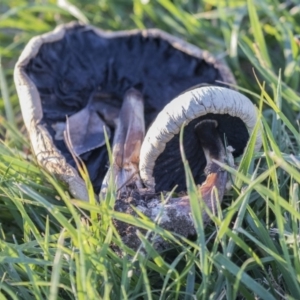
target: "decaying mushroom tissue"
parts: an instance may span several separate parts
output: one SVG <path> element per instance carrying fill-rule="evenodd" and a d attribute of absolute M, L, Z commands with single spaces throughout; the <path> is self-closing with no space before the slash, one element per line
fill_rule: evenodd
<path fill-rule="evenodd" d="M 52 32 L 33 38 L 25 48 L 16 65 L 15 80 L 25 124 L 29 133 L 33 149 L 40 164 L 66 182 L 74 197 L 88 201 L 86 187 L 76 168 L 74 157 L 79 157 L 85 163 L 96 194 L 105 194 L 111 180 L 116 185 L 117 193 L 116 209 L 131 214 L 134 206 L 155 221 L 159 220 L 161 226 L 184 236 L 195 235 L 188 196 L 167 199 L 166 203 L 161 203 L 160 192 L 173 190 L 176 186 L 176 192 L 186 192 L 186 183 L 183 163 L 181 158 L 179 138 L 180 128 L 184 126 L 183 148 L 195 182 L 199 187 L 199 192 L 209 208 L 213 209 L 216 201 L 221 201 L 225 191 L 228 175 L 217 162 L 227 163 L 227 155 L 235 157 L 242 155 L 257 120 L 256 109 L 249 99 L 236 91 L 224 86 L 236 83 L 227 66 L 213 58 L 209 53 L 157 29 L 138 31 L 106 32 L 91 26 L 71 23 L 59 26 Z M 132 238 L 136 229 L 117 222 L 116 226 L 130 246 L 135 247 Z M 113 165 L 109 166 L 108 155 L 105 139 L 105 131 L 112 146 Z M 260 148 L 261 140 L 258 133 L 255 149 Z"/>

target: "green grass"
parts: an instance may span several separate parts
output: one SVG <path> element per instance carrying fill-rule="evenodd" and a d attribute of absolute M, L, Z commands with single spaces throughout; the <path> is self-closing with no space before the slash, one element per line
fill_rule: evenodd
<path fill-rule="evenodd" d="M 0 5 L 0 140 L 0 299 L 230 299 L 300 299 L 300 245 L 299 241 L 300 221 L 299 191 L 300 177 L 299 94 L 300 88 L 299 65 L 300 7 L 297 0 L 282 1 L 276 0 L 205 0 L 201 1 L 185 0 L 129 1 L 107 0 L 70 1 L 77 9 L 73 14 L 69 8 L 61 8 L 53 1 L 1 0 Z M 184 240 L 144 218 L 137 218 L 112 211 L 113 197 L 99 204 L 82 202 L 70 198 L 65 185 L 41 169 L 30 152 L 30 145 L 25 132 L 12 76 L 14 65 L 24 46 L 31 37 L 53 29 L 55 25 L 77 19 L 108 30 L 157 27 L 189 41 L 219 57 L 224 57 L 237 79 L 238 88 L 256 103 L 262 113 L 263 149 L 256 154 L 251 140 L 237 170 L 226 167 L 233 176 L 233 188 L 208 226 L 203 227 L 200 213 L 193 213 L 199 234 L 195 241 Z M 143 255 L 142 248 L 135 252 L 124 245 L 113 225 L 114 218 L 145 229 L 138 234 L 148 255 Z M 146 238 L 151 231 L 170 241 L 171 249 L 159 254 Z M 194 185 L 186 167 L 190 194 L 194 194 Z M 123 257 L 118 256 L 110 245 L 123 250 Z M 198 208 L 198 203 L 192 199 L 193 206 Z"/>

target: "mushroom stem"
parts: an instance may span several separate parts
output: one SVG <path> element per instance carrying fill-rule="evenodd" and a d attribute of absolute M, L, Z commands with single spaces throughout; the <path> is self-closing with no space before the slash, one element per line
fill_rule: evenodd
<path fill-rule="evenodd" d="M 109 183 L 110 176 L 113 176 L 117 191 L 122 192 L 126 191 L 128 185 L 134 184 L 139 188 L 143 187 L 140 179 L 138 165 L 141 145 L 143 141 L 145 133 L 144 112 L 144 107 L 143 98 L 140 92 L 133 88 L 131 88 L 126 92 L 117 123 L 113 146 L 112 157 L 113 155 L 113 163 L 103 180 L 101 192 L 105 194 Z"/>
<path fill-rule="evenodd" d="M 204 120 L 195 125 L 195 132 L 201 144 L 206 158 L 207 164 L 205 168 L 205 173 L 207 176 L 205 182 L 200 186 L 199 191 L 201 194 L 203 200 L 209 208 L 214 210 L 216 201 L 218 200 L 222 201 L 226 187 L 227 179 L 227 172 L 214 162 L 214 160 L 224 163 L 226 155 L 225 150 L 217 130 L 218 123 L 214 120 Z"/>

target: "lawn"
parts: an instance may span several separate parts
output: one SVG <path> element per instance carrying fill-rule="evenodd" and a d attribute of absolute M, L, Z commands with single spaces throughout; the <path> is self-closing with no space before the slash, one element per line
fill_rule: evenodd
<path fill-rule="evenodd" d="M 300 90 L 299 64 L 300 56 L 300 6 L 297 0 L 180 0 L 134 0 L 130 1 L 110 0 L 35 0 L 1 0 L 0 5 L 0 266 L 0 299 L 230 299 L 300 299 L 300 245 L 299 241 L 300 221 L 299 185 L 300 181 L 300 136 L 299 132 Z M 159 28 L 211 52 L 215 57 L 225 60 L 235 76 L 238 90 L 248 96 L 257 106 L 261 115 L 263 146 L 260 152 L 255 152 L 251 140 L 243 157 L 237 160 L 238 169 L 228 168 L 233 177 L 233 187 L 209 224 L 204 226 L 201 217 L 195 220 L 199 235 L 193 240 L 188 240 L 165 230 L 142 215 L 137 218 L 116 212 L 111 208 L 115 200 L 114 194 L 106 201 L 85 203 L 71 197 L 65 184 L 41 168 L 32 154 L 30 143 L 25 129 L 13 80 L 14 65 L 27 42 L 33 37 L 53 29 L 57 25 L 76 20 L 107 30 Z M 120 220 L 139 227 L 140 248 L 135 252 L 124 244 L 113 224 L 113 220 Z M 170 243 L 169 249 L 159 253 L 147 238 L 151 234 L 157 234 Z"/>

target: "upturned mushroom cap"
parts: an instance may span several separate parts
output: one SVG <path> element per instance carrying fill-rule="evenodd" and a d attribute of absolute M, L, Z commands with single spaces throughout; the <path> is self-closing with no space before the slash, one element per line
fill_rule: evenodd
<path fill-rule="evenodd" d="M 222 141 L 226 140 L 228 146 L 232 146 L 235 150 L 232 155 L 239 155 L 243 152 L 249 137 L 258 121 L 257 116 L 257 109 L 248 98 L 236 91 L 227 88 L 212 86 L 205 86 L 188 91 L 180 95 L 168 104 L 165 107 L 159 114 L 147 132 L 141 149 L 140 158 L 140 176 L 147 188 L 152 191 L 158 186 L 157 190 L 170 190 L 176 185 L 185 186 L 185 178 L 180 155 L 178 134 L 183 124 L 185 124 L 185 149 L 194 176 L 199 183 L 203 182 L 205 178 L 203 176 L 206 163 L 204 154 L 201 146 L 195 133 L 195 127 L 201 120 L 208 119 L 216 120 L 219 133 Z M 257 151 L 261 146 L 261 136 L 260 131 L 257 136 L 255 147 Z"/>

